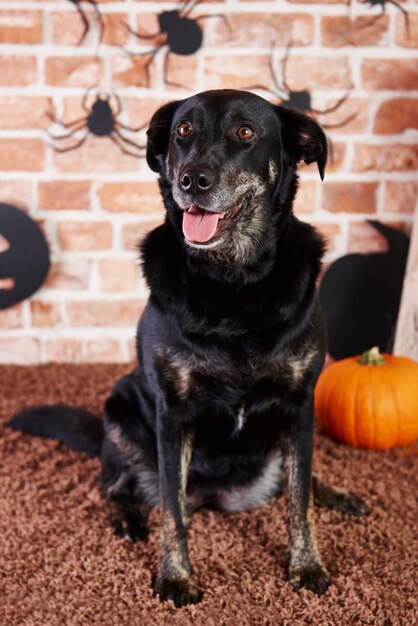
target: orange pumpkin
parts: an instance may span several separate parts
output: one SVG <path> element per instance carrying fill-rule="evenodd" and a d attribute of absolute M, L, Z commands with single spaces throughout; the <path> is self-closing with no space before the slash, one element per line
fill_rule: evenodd
<path fill-rule="evenodd" d="M 315 391 L 315 407 L 317 418 L 324 431 L 331 437 L 346 444 L 357 447 L 373 449 L 385 449 L 414 443 L 418 436 L 418 363 L 408 358 L 379 353 L 378 348 L 373 348 L 361 356 L 351 357 L 333 363 L 321 373 Z"/>

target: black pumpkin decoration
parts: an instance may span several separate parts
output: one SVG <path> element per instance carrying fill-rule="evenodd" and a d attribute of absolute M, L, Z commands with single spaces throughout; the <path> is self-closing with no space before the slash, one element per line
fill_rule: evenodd
<path fill-rule="evenodd" d="M 0 203 L 0 235 L 8 242 L 8 248 L 0 254 L 0 281 L 10 279 L 12 288 L 5 288 L 0 285 L 0 309 L 5 309 L 29 297 L 42 285 L 48 273 L 50 262 L 48 245 L 40 228 L 28 215 L 12 205 Z"/>
<path fill-rule="evenodd" d="M 400 231 L 377 221 L 369 220 L 369 224 L 384 236 L 388 243 L 388 250 L 384 252 L 364 254 L 349 254 L 338 259 L 329 267 L 322 280 L 319 291 L 320 301 L 326 317 L 328 330 L 329 354 L 337 360 L 363 353 L 372 346 L 378 346 L 383 352 L 392 353 L 395 330 L 401 296 L 409 244 L 407 236 Z"/>

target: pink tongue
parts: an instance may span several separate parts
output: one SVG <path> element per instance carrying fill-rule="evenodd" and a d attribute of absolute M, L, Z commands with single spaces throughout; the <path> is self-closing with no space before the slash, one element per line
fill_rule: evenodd
<path fill-rule="evenodd" d="M 201 243 L 209 241 L 213 236 L 217 230 L 218 222 L 222 214 L 209 212 L 202 209 L 194 203 L 183 215 L 183 233 L 189 241 L 197 242 Z"/>

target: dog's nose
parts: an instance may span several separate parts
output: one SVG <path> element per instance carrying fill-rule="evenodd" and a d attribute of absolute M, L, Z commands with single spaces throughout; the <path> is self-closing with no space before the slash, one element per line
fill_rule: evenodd
<path fill-rule="evenodd" d="M 215 177 L 213 172 L 207 167 L 189 166 L 181 173 L 180 180 L 180 184 L 183 190 L 187 192 L 200 193 L 205 192 L 211 188 L 214 182 Z"/>

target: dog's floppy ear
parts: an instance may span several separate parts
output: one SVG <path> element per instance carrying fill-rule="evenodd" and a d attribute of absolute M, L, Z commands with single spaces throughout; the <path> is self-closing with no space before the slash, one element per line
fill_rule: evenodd
<path fill-rule="evenodd" d="M 173 101 L 164 105 L 156 111 L 151 119 L 147 133 L 147 143 L 146 154 L 147 162 L 151 170 L 155 172 L 160 172 L 164 161 L 168 146 L 171 123 L 175 112 L 183 101 Z"/>
<path fill-rule="evenodd" d="M 298 161 L 303 161 L 308 164 L 316 161 L 321 179 L 323 180 L 328 153 L 326 136 L 319 124 L 309 117 L 293 109 L 281 106 L 275 106 L 276 112 L 281 122 L 281 130 L 283 145 L 287 157 L 294 166 Z"/>

